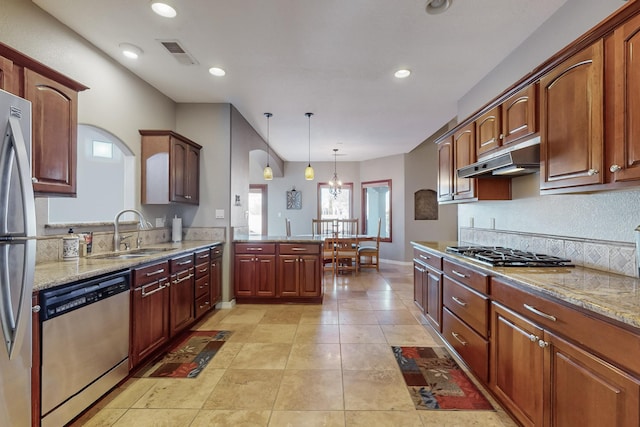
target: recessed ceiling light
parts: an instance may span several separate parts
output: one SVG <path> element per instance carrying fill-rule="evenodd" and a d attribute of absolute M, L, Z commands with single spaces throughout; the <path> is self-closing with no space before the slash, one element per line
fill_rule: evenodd
<path fill-rule="evenodd" d="M 213 67 L 209 69 L 210 74 L 211 74 L 218 77 L 225 76 L 226 72 L 222 69 L 217 67 Z"/>
<path fill-rule="evenodd" d="M 128 43 L 121 43 L 119 46 L 123 55 L 128 58 L 132 59 L 136 59 L 143 53 L 142 49 L 132 44 Z"/>
<path fill-rule="evenodd" d="M 442 13 L 448 9 L 451 6 L 452 0 L 428 0 L 426 7 L 426 12 L 433 15 Z"/>
<path fill-rule="evenodd" d="M 411 73 L 412 72 L 408 69 L 398 69 L 394 74 L 395 77 L 398 78 L 404 78 L 408 77 Z"/>
<path fill-rule="evenodd" d="M 154 12 L 162 17 L 171 18 L 175 17 L 177 15 L 177 11 L 173 6 L 171 1 L 167 0 L 157 1 L 159 0 L 153 0 L 151 3 L 151 7 Z"/>

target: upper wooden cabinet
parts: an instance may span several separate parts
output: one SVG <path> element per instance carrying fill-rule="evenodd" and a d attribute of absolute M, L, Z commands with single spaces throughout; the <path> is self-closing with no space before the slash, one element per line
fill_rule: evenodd
<path fill-rule="evenodd" d="M 505 101 L 501 104 L 502 131 L 501 138 L 503 146 L 517 142 L 538 132 L 538 99 L 537 94 L 538 88 L 538 84 L 531 84 L 512 95 Z"/>
<path fill-rule="evenodd" d="M 611 175 L 610 181 L 616 183 L 640 180 L 640 96 L 640 59 L 637 54 L 640 50 L 640 14 L 616 29 L 613 35 L 606 42 L 607 61 L 606 72 L 607 89 L 612 88 L 613 96 L 607 95 L 607 121 L 612 123 L 611 129 L 612 133 L 608 134 L 607 144 L 610 148 L 607 153 L 607 161 L 605 165 Z"/>
<path fill-rule="evenodd" d="M 469 199 L 474 197 L 475 183 L 475 179 L 459 178 L 457 174 L 457 170 L 462 167 L 470 165 L 476 161 L 475 125 L 475 123 L 471 123 L 453 134 L 454 160 L 454 199 Z"/>
<path fill-rule="evenodd" d="M 603 47 L 604 42 L 600 40 L 575 55 L 555 68 L 540 80 L 541 114 L 541 190 L 553 189 L 602 183 L 604 113 L 603 101 L 604 73 Z"/>
<path fill-rule="evenodd" d="M 476 151 L 478 158 L 483 154 L 496 150 L 502 145 L 501 136 L 501 113 L 502 109 L 501 106 L 497 106 L 483 114 L 477 119 L 475 120 L 476 128 Z"/>
<path fill-rule="evenodd" d="M 453 152 L 452 135 L 446 138 L 437 142 L 438 164 L 438 182 L 437 186 L 438 190 L 437 195 L 438 202 L 449 201 L 453 200 Z"/>
<path fill-rule="evenodd" d="M 32 104 L 32 172 L 34 192 L 38 195 L 76 196 L 77 120 L 78 92 L 88 88 L 1 43 L 0 44 L 0 88 L 29 100 Z"/>
<path fill-rule="evenodd" d="M 201 146 L 183 136 L 169 130 L 139 130 L 142 136 L 141 157 L 141 167 L 142 179 L 141 200 L 143 204 L 166 204 L 174 202 L 193 204 L 199 204 L 199 159 Z"/>

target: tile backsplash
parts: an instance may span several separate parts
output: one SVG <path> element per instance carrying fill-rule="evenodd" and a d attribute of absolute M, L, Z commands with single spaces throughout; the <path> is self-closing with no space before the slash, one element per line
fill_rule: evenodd
<path fill-rule="evenodd" d="M 65 235 L 58 235 L 54 236 L 46 236 L 38 237 L 37 244 L 36 262 L 39 263 L 57 261 L 62 260 L 62 237 Z M 225 241 L 225 228 L 221 227 L 192 227 L 183 229 L 183 239 L 190 241 L 204 240 L 213 241 Z M 142 240 L 142 247 L 149 246 L 156 244 L 166 243 L 171 240 L 171 228 L 155 228 L 151 230 L 140 230 L 139 235 Z M 113 251 L 113 232 L 94 232 L 93 237 L 92 254 L 109 252 Z M 128 234 L 138 233 L 136 230 L 124 232 Z M 135 242 L 135 235 L 132 240 Z"/>
<path fill-rule="evenodd" d="M 631 243 L 557 236 L 541 234 L 532 234 L 502 230 L 465 227 L 459 227 L 459 238 L 460 244 L 502 246 L 520 250 L 546 254 L 570 259 L 576 265 L 634 277 L 638 276 L 638 268 L 635 245 Z"/>

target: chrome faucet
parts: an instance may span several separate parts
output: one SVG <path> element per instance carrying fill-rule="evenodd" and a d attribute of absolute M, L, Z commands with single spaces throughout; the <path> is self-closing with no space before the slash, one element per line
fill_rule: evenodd
<path fill-rule="evenodd" d="M 120 237 L 119 228 L 119 222 L 120 218 L 123 214 L 128 212 L 133 213 L 137 215 L 139 220 L 139 229 L 146 229 L 150 228 L 150 224 L 144 217 L 140 212 L 134 209 L 126 209 L 117 213 L 114 220 L 114 236 L 113 240 L 114 246 L 114 251 L 119 251 L 123 239 L 130 237 L 130 235 L 126 236 Z M 138 247 L 140 246 L 141 240 L 139 237 L 136 242 Z"/>

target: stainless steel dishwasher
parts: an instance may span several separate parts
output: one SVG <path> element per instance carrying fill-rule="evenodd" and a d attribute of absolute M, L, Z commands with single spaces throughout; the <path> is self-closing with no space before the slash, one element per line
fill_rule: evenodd
<path fill-rule="evenodd" d="M 41 348 L 41 426 L 64 426 L 128 375 L 130 288 L 128 270 L 40 292 Z"/>

